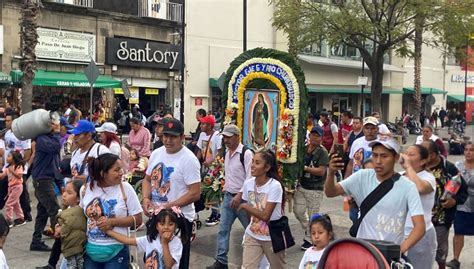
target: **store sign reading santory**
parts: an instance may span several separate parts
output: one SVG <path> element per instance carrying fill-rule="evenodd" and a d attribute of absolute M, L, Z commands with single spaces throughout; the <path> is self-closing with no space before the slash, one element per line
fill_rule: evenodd
<path fill-rule="evenodd" d="M 182 65 L 182 57 L 180 52 L 181 50 L 179 46 L 175 45 L 136 39 L 126 38 L 107 38 L 106 64 L 113 65 L 119 65 L 143 67 L 157 68 L 173 70 L 179 70 Z"/>
<path fill-rule="evenodd" d="M 96 56 L 96 39 L 95 35 L 83 33 L 60 30 L 41 28 L 37 28 L 38 38 L 38 43 L 35 50 L 37 58 L 44 61 L 57 61 L 80 62 L 90 62 L 92 58 L 95 62 Z"/>

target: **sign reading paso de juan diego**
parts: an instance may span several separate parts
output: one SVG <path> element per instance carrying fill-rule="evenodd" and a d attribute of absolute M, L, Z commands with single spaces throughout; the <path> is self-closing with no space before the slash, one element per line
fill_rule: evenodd
<path fill-rule="evenodd" d="M 179 70 L 182 65 L 181 47 L 180 46 L 144 40 L 125 38 L 107 38 L 106 45 L 106 64 L 113 65 L 119 65 L 156 68 L 174 70 Z"/>

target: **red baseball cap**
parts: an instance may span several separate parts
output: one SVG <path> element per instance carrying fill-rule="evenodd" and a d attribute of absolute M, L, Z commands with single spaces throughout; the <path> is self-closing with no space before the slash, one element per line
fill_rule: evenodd
<path fill-rule="evenodd" d="M 200 118 L 200 122 L 202 123 L 206 123 L 211 125 L 212 127 L 214 126 L 216 122 L 214 116 L 210 115 Z"/>

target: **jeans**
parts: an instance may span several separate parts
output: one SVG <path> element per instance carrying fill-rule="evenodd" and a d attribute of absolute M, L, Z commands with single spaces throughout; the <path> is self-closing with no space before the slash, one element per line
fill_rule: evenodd
<path fill-rule="evenodd" d="M 359 215 L 359 208 L 354 206 L 351 206 L 349 210 L 349 215 L 350 219 L 353 223 L 358 219 Z"/>
<path fill-rule="evenodd" d="M 244 228 L 248 226 L 249 222 L 249 218 L 246 211 L 242 210 L 238 212 L 234 209 L 230 207 L 233 197 L 229 192 L 225 192 L 223 201 L 220 208 L 221 217 L 219 226 L 219 230 L 217 238 L 217 253 L 216 260 L 223 264 L 228 264 L 228 259 L 227 254 L 229 250 L 229 241 L 231 228 L 236 218 L 238 218 Z"/>
<path fill-rule="evenodd" d="M 124 248 L 114 257 L 110 260 L 106 262 L 96 262 L 91 259 L 87 256 L 87 253 L 84 257 L 84 264 L 83 268 L 92 269 L 128 269 L 129 263 L 129 250 L 128 246 L 124 246 Z"/>
<path fill-rule="evenodd" d="M 433 268 L 434 263 L 437 250 L 436 232 L 433 227 L 426 231 L 425 235 L 413 246 L 408 250 L 407 255 L 410 262 L 414 268 Z"/>
<path fill-rule="evenodd" d="M 56 196 L 54 192 L 54 184 L 52 179 L 40 179 L 32 181 L 35 189 L 35 195 L 38 201 L 37 208 L 37 215 L 35 220 L 35 224 L 33 236 L 32 243 L 40 243 L 42 236 L 43 229 L 44 230 L 49 217 L 50 219 L 51 227 L 55 228 L 57 213 L 58 215 L 59 205 Z"/>
<path fill-rule="evenodd" d="M 191 240 L 190 240 L 192 232 L 192 228 L 193 224 L 192 221 L 185 219 L 186 231 L 187 237 L 188 239 L 186 243 L 183 243 L 182 255 L 180 261 L 179 268 L 182 269 L 188 269 L 189 267 L 190 258 L 190 254 Z M 89 267 L 84 267 L 87 268 Z"/>

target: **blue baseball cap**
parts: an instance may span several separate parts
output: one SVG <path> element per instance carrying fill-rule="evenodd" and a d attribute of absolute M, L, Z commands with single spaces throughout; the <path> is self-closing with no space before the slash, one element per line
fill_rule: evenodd
<path fill-rule="evenodd" d="M 71 130 L 74 129 L 74 126 L 70 125 L 65 117 L 61 117 L 60 120 L 60 125 L 65 127 L 67 130 Z"/>
<path fill-rule="evenodd" d="M 311 131 L 309 132 L 311 133 L 315 133 L 319 135 L 319 136 L 323 136 L 324 131 L 323 128 L 318 125 L 314 127 L 313 127 Z"/>
<path fill-rule="evenodd" d="M 68 132 L 70 134 L 77 135 L 85 133 L 95 133 L 96 131 L 94 125 L 90 122 L 86 120 L 79 120 L 76 127 Z"/>

